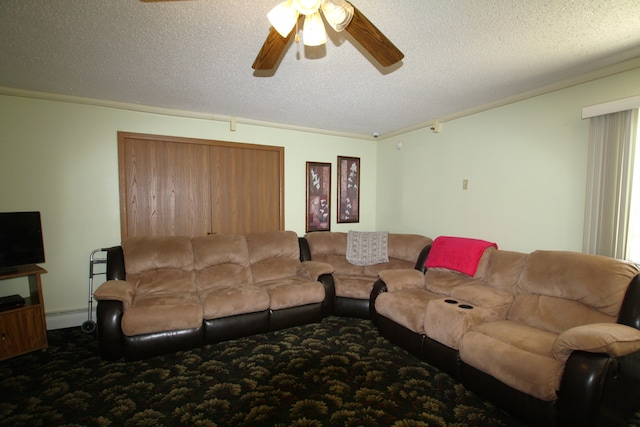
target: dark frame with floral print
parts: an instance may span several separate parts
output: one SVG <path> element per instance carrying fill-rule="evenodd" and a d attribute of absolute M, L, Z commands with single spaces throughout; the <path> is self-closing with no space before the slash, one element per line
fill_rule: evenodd
<path fill-rule="evenodd" d="M 339 183 L 338 190 L 338 207 L 337 214 L 338 216 L 337 223 L 359 223 L 360 215 L 360 158 L 354 157 L 350 157 L 338 156 L 338 179 Z"/>
<path fill-rule="evenodd" d="M 306 162 L 306 232 L 319 231 L 330 231 L 331 221 L 331 163 Z"/>

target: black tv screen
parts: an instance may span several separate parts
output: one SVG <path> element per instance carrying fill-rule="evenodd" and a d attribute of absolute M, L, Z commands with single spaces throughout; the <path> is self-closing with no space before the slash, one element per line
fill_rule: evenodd
<path fill-rule="evenodd" d="M 40 212 L 0 212 L 0 270 L 10 270 L 18 266 L 45 262 L 45 258 L 43 240 Z"/>

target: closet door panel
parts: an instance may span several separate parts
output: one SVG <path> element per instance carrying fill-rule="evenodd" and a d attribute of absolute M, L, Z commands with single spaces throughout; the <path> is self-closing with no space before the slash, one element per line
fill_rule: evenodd
<path fill-rule="evenodd" d="M 255 231 L 283 230 L 284 226 L 284 147 L 278 147 L 166 136 L 118 132 L 121 228 L 121 237 L 182 235 L 197 236 L 212 233 L 236 233 L 243 234 Z"/>
<path fill-rule="evenodd" d="M 256 145 L 249 148 L 242 148 L 227 146 L 211 146 L 211 177 L 212 222 L 213 232 L 222 233 L 245 233 L 280 230 L 284 228 L 282 189 L 284 185 L 283 172 L 283 150 L 263 149 Z"/>
<path fill-rule="evenodd" d="M 208 149 L 207 145 L 190 144 L 142 139 L 127 139 L 124 149 L 125 170 L 120 172 L 125 174 L 125 211 L 121 210 L 125 217 L 125 222 L 121 218 L 123 237 L 185 235 L 194 236 L 206 234 L 211 230 L 210 190 Z M 123 198 L 121 182 L 121 199 Z"/>

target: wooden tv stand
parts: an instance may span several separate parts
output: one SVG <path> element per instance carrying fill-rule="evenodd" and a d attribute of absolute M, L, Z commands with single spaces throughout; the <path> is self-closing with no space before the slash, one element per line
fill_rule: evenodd
<path fill-rule="evenodd" d="M 30 297 L 26 297 L 24 306 L 0 311 L 0 360 L 6 359 L 40 349 L 44 349 L 48 347 L 46 322 L 41 281 L 41 275 L 48 271 L 36 265 L 27 265 L 19 267 L 14 271 L 0 275 L 0 280 L 24 277 L 28 277 L 29 291 Z"/>

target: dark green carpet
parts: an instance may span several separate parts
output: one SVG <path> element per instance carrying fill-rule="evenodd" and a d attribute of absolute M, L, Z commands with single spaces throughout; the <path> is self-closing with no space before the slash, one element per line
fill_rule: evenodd
<path fill-rule="evenodd" d="M 49 331 L 49 349 L 0 362 L 0 425 L 51 426 L 242 426 L 271 425 L 294 426 L 514 426 L 521 425 L 505 413 L 466 390 L 449 376 L 426 364 L 381 337 L 369 320 L 330 317 L 321 323 L 240 339 L 189 351 L 133 362 L 104 362 L 98 357 L 96 339 L 77 328 Z"/>

